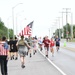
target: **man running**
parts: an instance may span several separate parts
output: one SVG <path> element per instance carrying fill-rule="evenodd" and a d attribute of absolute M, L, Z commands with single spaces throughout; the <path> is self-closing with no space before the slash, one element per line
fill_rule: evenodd
<path fill-rule="evenodd" d="M 21 38 L 18 42 L 17 44 L 20 57 L 21 61 L 21 67 L 24 68 L 25 68 L 25 62 L 26 50 L 27 48 L 25 47 L 32 48 L 28 45 L 27 41 L 24 40 L 24 36 L 21 36 Z"/>
<path fill-rule="evenodd" d="M 55 41 L 57 52 L 59 50 L 60 44 L 60 38 L 57 37 L 59 36 L 56 36 Z"/>

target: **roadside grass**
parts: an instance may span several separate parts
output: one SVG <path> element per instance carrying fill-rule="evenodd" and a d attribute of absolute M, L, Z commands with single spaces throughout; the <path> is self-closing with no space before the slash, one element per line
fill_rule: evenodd
<path fill-rule="evenodd" d="M 69 42 L 75 42 L 75 38 L 71 39 L 68 39 L 68 43 Z M 66 39 L 62 39 L 62 43 L 64 41 L 67 41 Z"/>
<path fill-rule="evenodd" d="M 69 40 L 69 42 L 75 42 L 75 39 L 71 39 L 73 40 Z"/>

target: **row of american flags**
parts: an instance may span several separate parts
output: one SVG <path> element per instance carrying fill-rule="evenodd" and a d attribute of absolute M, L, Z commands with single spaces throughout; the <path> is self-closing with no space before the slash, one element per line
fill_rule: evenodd
<path fill-rule="evenodd" d="M 18 36 L 21 36 L 24 35 L 22 36 L 26 35 L 30 35 L 31 36 L 32 35 L 32 31 L 33 23 L 35 21 L 30 22 L 21 32 L 20 32 Z"/>

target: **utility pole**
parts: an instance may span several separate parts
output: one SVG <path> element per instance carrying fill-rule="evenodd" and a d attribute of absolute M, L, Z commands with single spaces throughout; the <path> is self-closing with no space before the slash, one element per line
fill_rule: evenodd
<path fill-rule="evenodd" d="M 71 13 L 71 39 L 73 39 L 73 13 Z"/>
<path fill-rule="evenodd" d="M 60 25 L 60 17 L 58 17 L 59 21 L 59 37 L 61 40 L 61 36 Z"/>
<path fill-rule="evenodd" d="M 1 23 L 1 19 L 0 17 L 0 21 Z"/>
<path fill-rule="evenodd" d="M 68 38 L 68 29 L 67 25 L 68 21 L 68 8 L 66 8 L 66 38 Z"/>
<path fill-rule="evenodd" d="M 68 21 L 68 12 L 69 14 L 68 10 L 70 10 L 70 8 L 62 8 L 66 10 L 66 12 L 63 13 L 66 13 L 66 38 L 68 38 L 68 32 L 69 34 L 67 25 Z"/>
<path fill-rule="evenodd" d="M 59 12 L 62 13 L 62 27 L 63 39 L 64 37 L 64 30 L 63 19 L 63 13 L 65 12 Z"/>
<path fill-rule="evenodd" d="M 59 32 L 59 37 L 61 40 L 61 36 L 60 25 L 60 18 L 62 17 L 58 17 L 57 16 L 58 22 L 59 28 L 58 26 Z"/>
<path fill-rule="evenodd" d="M 50 37 L 50 27 L 49 29 L 49 39 Z"/>

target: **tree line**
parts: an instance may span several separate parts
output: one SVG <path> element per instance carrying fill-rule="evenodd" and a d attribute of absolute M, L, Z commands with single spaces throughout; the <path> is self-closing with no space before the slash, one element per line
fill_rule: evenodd
<path fill-rule="evenodd" d="M 68 34 L 68 38 L 71 38 L 71 27 L 72 25 L 68 23 L 67 24 L 62 27 L 64 28 L 56 29 L 55 32 L 52 34 L 56 36 L 57 35 L 62 38 L 66 38 L 67 33 Z M 13 29 L 9 29 L 5 26 L 4 22 L 0 19 L 0 38 L 2 38 L 2 36 L 6 36 L 8 39 L 8 35 L 9 33 L 9 37 L 13 37 Z M 73 25 L 73 38 L 75 38 L 75 25 Z M 67 27 L 67 32 L 66 30 Z M 59 33 L 60 30 L 60 35 Z M 8 33 L 8 31 L 9 31 L 9 32 Z M 63 35 L 63 33 L 64 33 L 64 34 Z"/>
<path fill-rule="evenodd" d="M 62 38 L 66 38 L 67 35 L 68 33 L 68 37 L 67 38 L 71 38 L 75 38 L 75 25 L 73 25 L 73 37 L 71 37 L 71 27 L 72 25 L 68 23 L 67 24 L 62 27 L 64 28 L 57 29 L 56 28 L 55 33 L 52 34 L 56 36 L 57 35 Z M 60 35 L 59 33 L 60 30 Z M 66 30 L 67 30 L 67 31 L 66 32 Z M 64 33 L 64 34 L 63 35 L 63 33 Z"/>
<path fill-rule="evenodd" d="M 2 38 L 2 36 L 6 36 L 8 39 L 8 35 L 9 33 L 9 37 L 13 37 L 13 29 L 9 29 L 5 26 L 4 22 L 0 19 L 0 38 Z"/>

